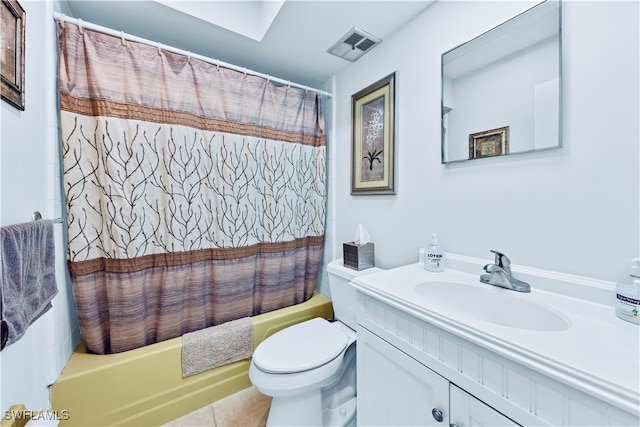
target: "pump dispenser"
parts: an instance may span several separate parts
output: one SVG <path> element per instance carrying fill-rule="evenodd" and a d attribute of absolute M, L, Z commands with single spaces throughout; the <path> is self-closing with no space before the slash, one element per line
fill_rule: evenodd
<path fill-rule="evenodd" d="M 424 254 L 424 269 L 428 271 L 436 272 L 440 272 L 444 271 L 444 253 L 443 249 L 439 246 L 437 238 L 435 232 L 431 236 L 430 245 L 427 249 Z"/>
<path fill-rule="evenodd" d="M 640 324 L 640 258 L 634 258 L 632 262 L 630 275 L 619 282 L 616 287 L 616 316 L 631 323 Z"/>

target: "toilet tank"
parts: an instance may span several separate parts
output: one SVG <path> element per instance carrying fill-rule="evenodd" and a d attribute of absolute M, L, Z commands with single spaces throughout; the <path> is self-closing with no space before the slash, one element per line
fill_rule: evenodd
<path fill-rule="evenodd" d="M 335 318 L 348 326 L 352 329 L 356 330 L 356 289 L 348 283 L 356 277 L 374 273 L 382 271 L 382 269 L 374 267 L 359 271 L 351 268 L 345 267 L 341 258 L 330 262 L 327 266 L 328 277 Z"/>

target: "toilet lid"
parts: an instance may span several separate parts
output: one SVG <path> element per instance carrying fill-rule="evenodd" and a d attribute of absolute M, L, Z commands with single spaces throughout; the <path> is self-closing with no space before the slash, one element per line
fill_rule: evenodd
<path fill-rule="evenodd" d="M 316 318 L 305 322 L 294 325 L 280 331 L 263 341 L 255 350 L 253 356 L 253 361 L 260 370 L 270 373 L 293 373 L 306 371 L 323 365 L 338 357 L 347 346 L 350 338 L 339 328 L 333 327 L 326 319 Z"/>

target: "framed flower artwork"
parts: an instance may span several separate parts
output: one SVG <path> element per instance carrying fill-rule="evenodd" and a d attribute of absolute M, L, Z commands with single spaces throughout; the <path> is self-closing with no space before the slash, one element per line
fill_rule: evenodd
<path fill-rule="evenodd" d="M 351 194 L 395 194 L 394 185 L 395 124 L 396 120 L 395 96 L 396 90 L 397 73 L 396 71 L 352 95 L 352 145 L 351 168 Z"/>

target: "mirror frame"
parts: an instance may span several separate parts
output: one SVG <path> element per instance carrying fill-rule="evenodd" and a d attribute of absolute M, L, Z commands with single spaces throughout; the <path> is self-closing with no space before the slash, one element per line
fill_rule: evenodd
<path fill-rule="evenodd" d="M 562 16 L 562 0 L 544 0 L 507 20 L 495 26 L 473 38 L 452 48 L 441 54 L 441 97 L 440 101 L 441 107 L 441 164 L 463 163 L 472 160 L 477 160 L 481 158 L 488 158 L 501 157 L 511 155 L 554 150 L 563 147 L 563 63 L 562 58 L 563 36 L 562 25 L 563 21 Z M 558 43 L 558 127 L 558 141 L 556 145 L 550 147 L 536 148 L 519 151 L 480 157 L 470 158 L 472 157 L 453 160 L 447 160 L 447 142 L 445 139 L 445 130 L 449 130 L 445 127 L 446 115 L 452 109 L 444 104 L 445 88 L 445 55 L 446 55 L 470 43 L 475 42 L 501 27 L 521 17 L 534 9 L 545 4 L 554 4 L 557 8 L 558 15 L 557 19 Z"/>

